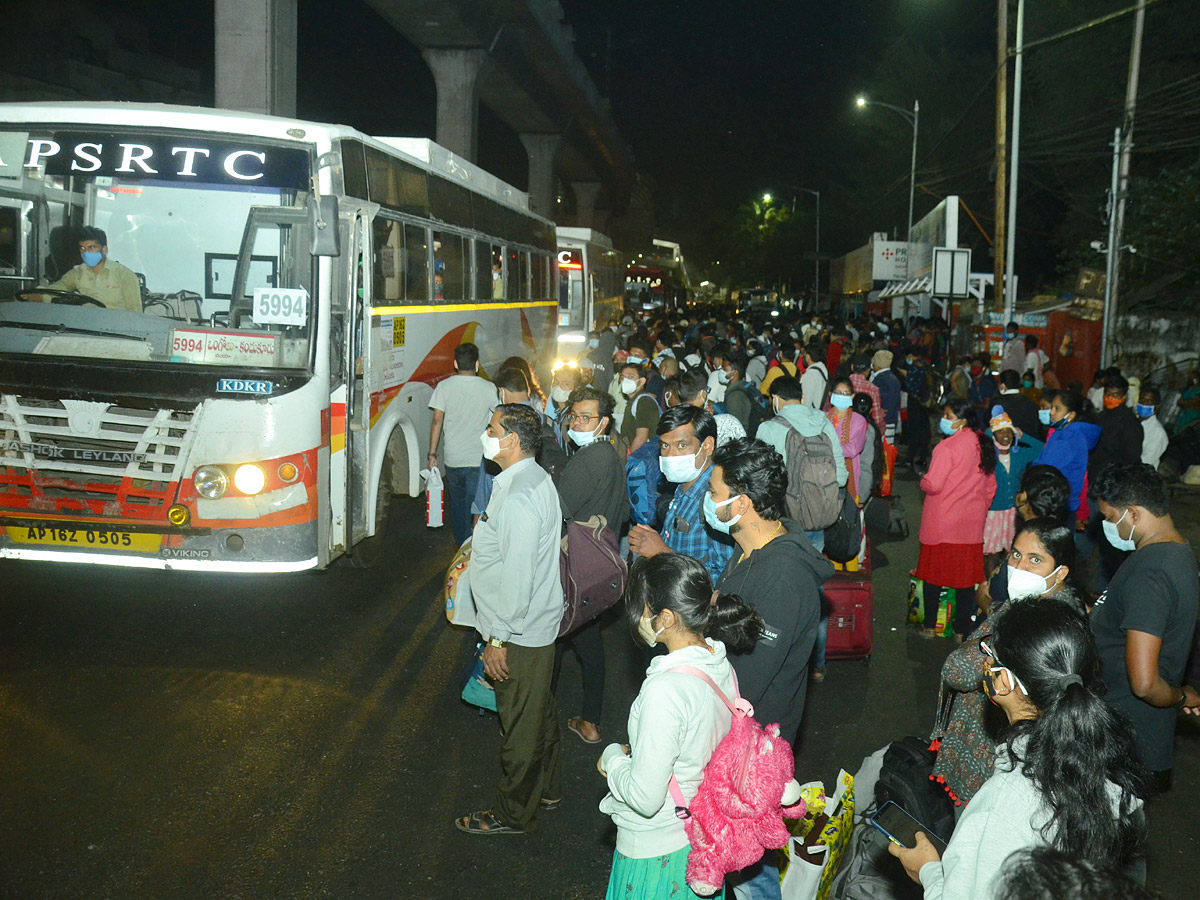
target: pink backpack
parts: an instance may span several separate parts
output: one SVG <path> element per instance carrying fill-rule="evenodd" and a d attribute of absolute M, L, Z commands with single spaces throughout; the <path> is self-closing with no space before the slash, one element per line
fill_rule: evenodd
<path fill-rule="evenodd" d="M 733 703 L 707 674 L 695 667 L 681 665 L 670 670 L 700 678 L 711 687 L 732 714 L 731 728 L 718 744 L 704 770 L 702 782 L 690 805 L 686 803 L 674 774 L 668 786 L 679 818 L 683 819 L 691 847 L 688 859 L 686 882 L 699 896 L 711 896 L 721 888 L 726 874 L 755 864 L 766 850 L 784 847 L 790 835 L 782 819 L 804 817 L 806 806 L 795 783 L 793 749 L 780 735 L 778 723 L 762 727 L 753 717 L 753 707 L 739 695 L 735 673 Z M 795 805 L 783 806 L 783 799 L 790 795 Z"/>

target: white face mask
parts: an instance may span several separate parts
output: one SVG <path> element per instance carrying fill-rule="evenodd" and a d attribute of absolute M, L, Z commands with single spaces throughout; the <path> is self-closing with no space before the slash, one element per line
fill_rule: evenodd
<path fill-rule="evenodd" d="M 654 630 L 652 617 L 642 615 L 639 621 L 638 633 L 645 644 L 650 647 L 654 647 L 658 641 L 658 635 L 665 631 L 665 626 L 657 630 Z"/>
<path fill-rule="evenodd" d="M 489 435 L 486 431 L 481 434 L 481 441 L 484 459 L 493 460 L 497 454 L 501 451 L 500 439 Z"/>
<path fill-rule="evenodd" d="M 559 404 L 563 404 L 569 399 L 570 391 L 556 384 L 551 391 L 551 396 L 554 401 Z"/>
<path fill-rule="evenodd" d="M 1009 564 L 1007 573 L 1008 585 L 1008 593 L 1010 600 L 1017 601 L 1042 596 L 1050 590 L 1048 579 L 1058 572 L 1061 566 L 1056 567 L 1048 576 L 1042 576 L 1030 571 L 1016 568 Z"/>
<path fill-rule="evenodd" d="M 1106 520 L 1102 521 L 1102 527 L 1105 535 L 1110 544 L 1116 549 L 1126 551 L 1132 551 L 1136 549 L 1136 542 L 1134 538 L 1134 528 L 1131 527 L 1130 535 L 1127 539 L 1120 537 L 1119 526 L 1129 511 L 1127 508 L 1119 520 L 1115 523 Z"/>
<path fill-rule="evenodd" d="M 725 369 L 717 369 L 717 379 L 720 384 L 728 384 L 730 380 L 730 375 Z"/>
<path fill-rule="evenodd" d="M 660 470 L 669 482 L 680 484 L 689 483 L 699 477 L 707 466 L 707 459 L 705 467 L 697 467 L 696 463 L 699 453 L 680 456 L 660 456 L 659 460 Z"/>
<path fill-rule="evenodd" d="M 620 386 L 622 393 L 628 396 L 634 394 L 638 388 L 638 382 L 634 380 L 626 378 L 621 378 Z"/>
<path fill-rule="evenodd" d="M 592 444 L 596 439 L 598 435 L 599 425 L 596 431 L 579 431 L 572 429 L 568 429 L 568 435 L 577 446 L 582 447 Z"/>

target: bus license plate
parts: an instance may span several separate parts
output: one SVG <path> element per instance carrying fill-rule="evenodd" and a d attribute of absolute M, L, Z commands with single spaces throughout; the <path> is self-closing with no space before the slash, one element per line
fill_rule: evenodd
<path fill-rule="evenodd" d="M 161 545 L 162 536 L 158 534 L 121 531 L 100 527 L 87 527 L 73 524 L 69 526 L 8 526 L 9 538 L 18 543 L 69 547 L 77 549 L 93 549 L 113 551 L 148 552 L 157 552 Z"/>

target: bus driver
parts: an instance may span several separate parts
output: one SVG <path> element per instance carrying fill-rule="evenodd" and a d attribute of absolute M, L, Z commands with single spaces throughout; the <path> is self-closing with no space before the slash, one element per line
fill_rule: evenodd
<path fill-rule="evenodd" d="M 108 259 L 107 237 L 104 231 L 98 228 L 88 226 L 80 229 L 79 249 L 83 262 L 67 271 L 61 279 L 44 287 L 55 290 L 79 292 L 98 301 L 108 308 L 142 312 L 141 292 L 136 274 L 130 269 L 115 261 Z"/>

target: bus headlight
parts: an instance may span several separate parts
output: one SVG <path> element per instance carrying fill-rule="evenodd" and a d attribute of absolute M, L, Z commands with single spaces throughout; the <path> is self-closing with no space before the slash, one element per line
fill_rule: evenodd
<path fill-rule="evenodd" d="M 234 475 L 234 484 L 238 491 L 247 495 L 255 495 L 261 492 L 265 485 L 265 474 L 259 466 L 252 464 L 245 464 L 238 467 Z"/>
<path fill-rule="evenodd" d="M 216 466 L 202 466 L 195 471 L 193 481 L 198 494 L 207 499 L 217 499 L 223 496 L 228 488 L 228 477 L 222 469 Z"/>

